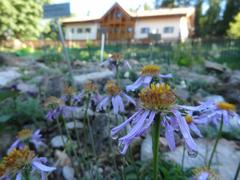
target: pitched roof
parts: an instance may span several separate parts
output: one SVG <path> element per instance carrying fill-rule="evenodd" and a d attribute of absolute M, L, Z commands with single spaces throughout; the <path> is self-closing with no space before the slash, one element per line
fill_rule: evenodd
<path fill-rule="evenodd" d="M 188 16 L 193 14 L 195 10 L 193 7 L 183 7 L 185 8 L 181 7 L 183 8 L 162 8 L 154 10 L 142 11 L 137 12 L 133 13 L 131 11 L 132 16 L 137 17 L 144 17 L 159 16 L 163 16 L 180 15 L 186 15 Z"/>
<path fill-rule="evenodd" d="M 80 17 L 76 17 L 64 18 L 62 21 L 62 23 L 66 24 L 71 23 L 75 23 L 94 22 L 99 20 L 105 16 L 110 10 L 116 6 L 118 6 L 130 16 L 134 18 L 156 17 L 161 16 L 165 16 L 184 15 L 189 16 L 193 14 L 195 10 L 194 7 L 190 7 L 172 8 L 161 8 L 156 10 L 152 10 L 133 12 L 123 8 L 120 4 L 116 2 L 113 6 L 109 9 L 101 16 L 94 16 Z"/>

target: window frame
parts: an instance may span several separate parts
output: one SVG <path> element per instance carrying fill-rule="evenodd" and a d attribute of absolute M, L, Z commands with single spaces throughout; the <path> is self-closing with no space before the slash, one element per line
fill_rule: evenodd
<path fill-rule="evenodd" d="M 143 27 L 140 29 L 140 33 L 143 34 L 148 34 L 150 32 L 150 28 L 148 27 Z"/>
<path fill-rule="evenodd" d="M 163 33 L 166 34 L 173 34 L 174 32 L 174 26 L 165 26 L 163 29 Z"/>
<path fill-rule="evenodd" d="M 91 33 L 91 28 L 89 27 L 87 28 L 85 28 L 85 33 Z"/>

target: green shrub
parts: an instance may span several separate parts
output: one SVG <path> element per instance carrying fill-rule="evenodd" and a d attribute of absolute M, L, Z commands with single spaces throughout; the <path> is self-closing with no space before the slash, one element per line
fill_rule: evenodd
<path fill-rule="evenodd" d="M 33 54 L 35 51 L 36 50 L 32 47 L 26 47 L 28 48 L 23 48 L 19 50 L 16 51 L 15 54 L 20 57 L 30 55 L 28 54 Z"/>
<path fill-rule="evenodd" d="M 79 57 L 80 60 L 84 60 L 88 61 L 90 59 L 90 55 L 88 51 L 84 50 L 82 50 L 81 52 L 80 50 Z"/>

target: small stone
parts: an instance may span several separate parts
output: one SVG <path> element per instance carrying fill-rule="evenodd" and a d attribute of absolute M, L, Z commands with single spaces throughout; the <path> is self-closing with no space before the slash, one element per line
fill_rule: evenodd
<path fill-rule="evenodd" d="M 124 78 L 129 78 L 130 76 L 130 75 L 129 71 L 128 71 L 124 73 Z"/>
<path fill-rule="evenodd" d="M 67 137 L 63 135 L 64 136 L 58 135 L 56 136 L 51 139 L 51 143 L 52 147 L 57 148 L 63 147 L 64 145 L 67 141 Z"/>
<path fill-rule="evenodd" d="M 217 95 L 210 95 L 212 96 L 208 96 L 204 98 L 204 101 L 213 101 L 215 103 L 224 102 L 225 101 L 223 96 Z"/>
<path fill-rule="evenodd" d="M 57 160 L 56 165 L 57 166 L 63 167 L 66 166 L 70 166 L 71 164 L 71 159 L 69 157 L 64 151 L 56 150 L 55 152 L 55 156 Z"/>
<path fill-rule="evenodd" d="M 70 129 L 74 129 L 75 127 L 79 129 L 83 128 L 84 127 L 83 123 L 79 122 L 80 121 L 74 122 L 75 121 L 71 122 L 68 122 L 67 124 L 67 128 Z M 76 123 L 76 124 L 75 125 L 75 123 Z"/>
<path fill-rule="evenodd" d="M 74 180 L 75 179 L 74 176 L 74 169 L 72 167 L 68 166 L 64 166 L 62 170 L 64 178 L 66 179 L 64 180 Z"/>

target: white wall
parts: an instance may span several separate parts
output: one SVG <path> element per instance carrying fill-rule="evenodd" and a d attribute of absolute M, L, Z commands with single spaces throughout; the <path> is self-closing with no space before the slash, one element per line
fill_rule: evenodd
<path fill-rule="evenodd" d="M 151 29 L 149 30 L 152 32 L 160 33 L 161 35 L 161 39 L 166 40 L 178 40 L 180 35 L 180 17 L 171 17 L 167 18 L 159 17 L 161 18 L 143 19 L 137 19 L 136 22 L 135 29 L 135 33 L 134 38 L 137 39 L 141 39 L 146 38 L 148 37 L 148 33 L 143 34 L 142 32 L 141 34 L 141 28 L 147 27 Z M 174 29 L 173 33 L 164 33 L 164 27 L 173 27 Z"/>
<path fill-rule="evenodd" d="M 68 40 L 96 40 L 97 38 L 97 32 L 99 25 L 98 23 L 80 23 L 82 24 L 77 24 L 65 25 L 65 39 Z M 86 28 L 90 28 L 91 30 L 91 32 L 90 33 L 86 32 L 85 31 Z M 82 33 L 78 33 L 77 30 L 79 28 L 83 29 L 82 30 Z M 72 33 L 72 28 L 74 28 L 74 33 Z"/>

